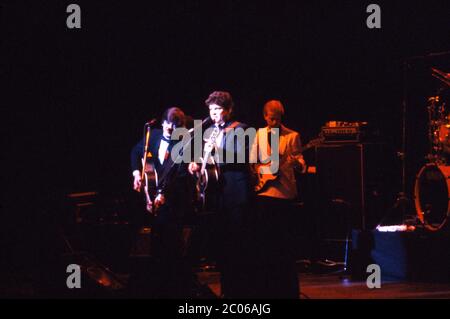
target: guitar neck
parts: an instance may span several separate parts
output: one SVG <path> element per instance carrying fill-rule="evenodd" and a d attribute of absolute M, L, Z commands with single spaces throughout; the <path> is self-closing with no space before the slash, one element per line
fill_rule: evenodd
<path fill-rule="evenodd" d="M 206 167 L 207 162 L 211 154 L 211 151 L 207 152 L 206 152 L 203 157 L 202 161 L 201 174 L 204 174 Z"/>

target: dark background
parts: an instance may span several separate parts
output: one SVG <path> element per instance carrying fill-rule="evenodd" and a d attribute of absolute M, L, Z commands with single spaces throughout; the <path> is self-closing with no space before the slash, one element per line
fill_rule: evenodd
<path fill-rule="evenodd" d="M 203 101 L 213 89 L 229 90 L 235 98 L 237 119 L 259 127 L 263 125 L 261 110 L 264 101 L 274 98 L 282 100 L 287 109 L 286 124 L 301 132 L 305 143 L 319 133 L 321 127 L 327 120 L 368 121 L 383 132 L 387 142 L 398 148 L 401 140 L 401 106 L 403 90 L 402 62 L 404 58 L 449 50 L 449 11 L 444 1 L 418 2 L 380 2 L 382 13 L 382 28 L 370 30 L 366 26 L 366 8 L 370 1 L 335 1 L 304 4 L 297 1 L 185 1 L 151 3 L 115 1 L 79 1 L 82 11 L 82 30 L 66 28 L 66 7 L 70 2 L 45 1 L 29 3 L 7 3 L 2 6 L 2 39 L 7 93 L 13 93 L 3 106 L 14 115 L 6 122 L 8 151 L 18 162 L 34 155 L 41 160 L 36 173 L 45 172 L 52 188 L 70 191 L 92 189 L 100 187 L 126 187 L 130 184 L 129 149 L 141 137 L 143 124 L 150 118 L 158 117 L 166 107 L 178 105 L 195 118 L 203 118 L 206 113 Z M 450 57 L 411 61 L 408 78 L 409 141 L 422 142 L 426 135 L 416 124 L 426 117 L 426 98 L 437 90 L 438 82 L 429 75 L 429 66 L 443 67 Z M 8 143 L 11 137 L 21 137 L 25 143 Z M 18 131 L 9 131 L 10 125 Z"/>
<path fill-rule="evenodd" d="M 298 1 L 164 1 L 152 2 L 110 1 L 78 1 L 81 8 L 82 29 L 66 28 L 66 6 L 74 1 L 9 1 L 1 4 L 1 39 L 3 136 L 4 186 L 2 205 L 8 242 L 18 243 L 13 234 L 25 226 L 24 238 L 41 233 L 34 222 L 58 214 L 50 207 L 69 192 L 97 190 L 128 193 L 132 184 L 128 152 L 142 135 L 143 124 L 170 106 L 179 106 L 195 118 L 204 118 L 207 113 L 203 102 L 212 90 L 229 90 L 235 99 L 237 119 L 258 127 L 263 125 L 261 109 L 267 99 L 280 99 L 286 107 L 286 125 L 301 132 L 304 143 L 315 137 L 324 123 L 329 120 L 367 121 L 381 133 L 380 140 L 387 145 L 393 189 L 400 190 L 400 162 L 395 154 L 401 147 L 403 88 L 407 87 L 407 185 L 409 189 L 427 151 L 426 101 L 440 86 L 430 73 L 431 65 L 450 73 L 449 55 L 409 59 L 407 73 L 402 68 L 405 58 L 450 50 L 450 14 L 447 1 L 376 1 L 381 7 L 381 29 L 367 29 L 366 22 L 368 1 L 321 1 L 306 3 Z"/>

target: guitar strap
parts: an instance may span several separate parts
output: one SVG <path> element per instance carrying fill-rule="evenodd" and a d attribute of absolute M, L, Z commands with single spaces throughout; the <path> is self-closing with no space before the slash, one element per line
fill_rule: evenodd
<path fill-rule="evenodd" d="M 226 138 L 226 134 L 235 128 L 241 123 L 237 121 L 234 121 L 228 126 L 223 129 L 224 134 L 223 134 L 222 138 L 224 139 Z M 216 146 L 213 151 L 210 155 L 212 158 L 216 163 L 213 164 L 217 166 L 218 170 L 220 168 L 216 165 L 218 161 L 218 160 L 219 159 L 215 158 L 217 149 L 215 148 L 218 146 Z"/>
<path fill-rule="evenodd" d="M 224 129 L 225 133 L 227 133 L 238 126 L 241 123 L 237 121 L 234 121 L 234 122 Z"/>

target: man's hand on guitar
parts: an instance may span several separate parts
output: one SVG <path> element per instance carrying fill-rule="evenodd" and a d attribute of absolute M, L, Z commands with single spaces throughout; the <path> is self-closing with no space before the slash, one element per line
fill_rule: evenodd
<path fill-rule="evenodd" d="M 158 194 L 154 200 L 154 203 L 155 209 L 161 208 L 160 207 L 165 204 L 165 196 L 162 194 Z"/>
<path fill-rule="evenodd" d="M 163 205 L 165 204 L 165 196 L 162 194 L 158 194 L 154 200 L 153 201 L 153 202 L 150 200 L 147 201 L 147 203 L 146 207 L 147 211 L 156 216 L 157 214 L 158 209 Z"/>
<path fill-rule="evenodd" d="M 148 201 L 146 205 L 146 208 L 149 213 L 153 213 L 153 203 L 150 201 Z"/>
<path fill-rule="evenodd" d="M 133 188 L 135 191 L 140 192 L 141 187 L 142 185 L 140 176 L 138 175 L 136 176 L 135 174 L 133 184 Z"/>
<path fill-rule="evenodd" d="M 188 167 L 188 170 L 191 175 L 192 175 L 197 172 L 200 171 L 201 167 L 197 163 L 193 162 L 191 162 Z"/>
<path fill-rule="evenodd" d="M 302 157 L 294 156 L 290 154 L 289 153 L 287 160 L 288 164 L 293 166 L 294 169 L 301 173 L 305 173 L 306 171 L 306 164 Z"/>

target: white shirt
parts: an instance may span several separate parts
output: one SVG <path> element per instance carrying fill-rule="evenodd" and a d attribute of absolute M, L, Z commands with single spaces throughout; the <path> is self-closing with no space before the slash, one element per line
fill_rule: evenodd
<path fill-rule="evenodd" d="M 220 130 L 220 131 L 216 139 L 216 146 L 219 148 L 223 148 L 224 138 L 224 131 L 223 125 L 215 125 L 216 128 L 217 126 Z"/>
<path fill-rule="evenodd" d="M 257 194 L 261 196 L 266 196 L 284 199 L 295 199 L 297 196 L 297 189 L 294 168 L 300 167 L 305 168 L 305 162 L 301 153 L 301 144 L 300 137 L 298 133 L 281 125 L 279 133 L 280 137 L 279 144 L 279 163 L 278 176 L 274 181 L 269 181 L 262 192 Z M 261 147 L 267 148 L 268 127 L 266 127 L 258 130 L 255 140 L 252 146 L 252 154 L 258 146 Z M 263 156 L 266 155 L 264 159 L 258 159 L 264 162 L 269 155 L 262 152 Z M 259 140 L 260 145 L 257 144 Z"/>
<path fill-rule="evenodd" d="M 158 158 L 161 165 L 162 165 L 165 159 L 166 154 L 169 144 L 168 142 L 162 139 L 161 140 L 158 152 Z"/>

